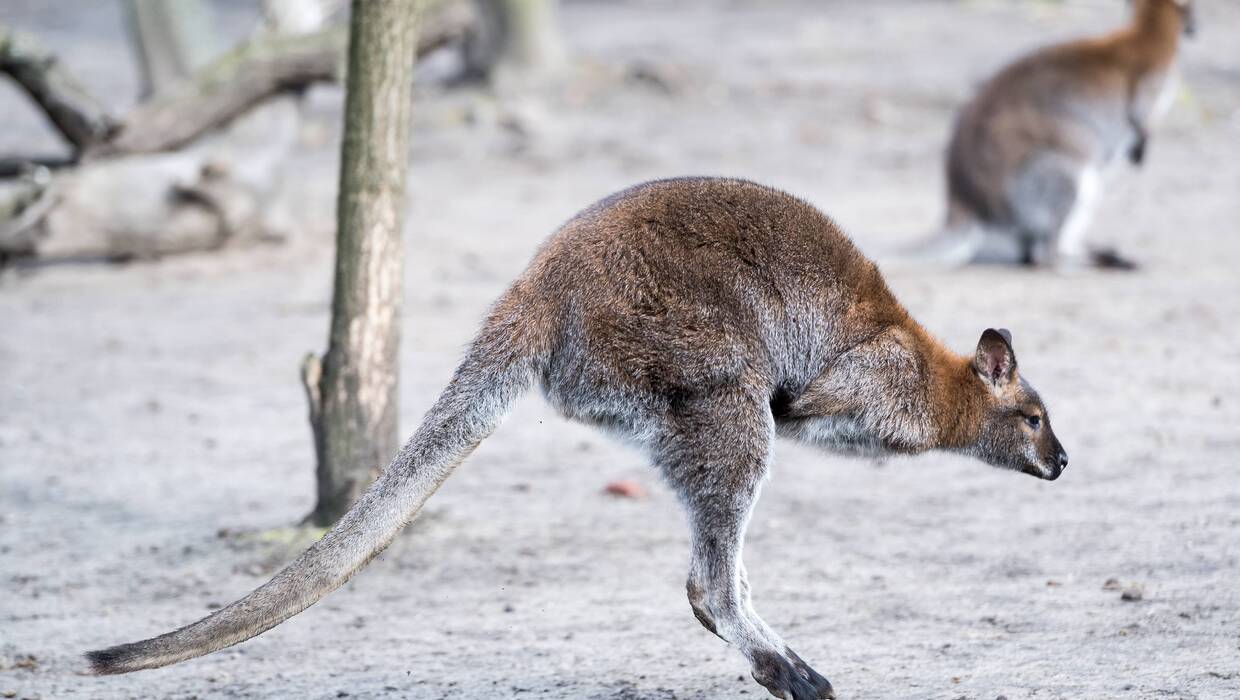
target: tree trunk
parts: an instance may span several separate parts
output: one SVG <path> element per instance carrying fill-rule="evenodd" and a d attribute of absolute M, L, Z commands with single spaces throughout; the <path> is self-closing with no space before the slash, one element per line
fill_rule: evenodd
<path fill-rule="evenodd" d="M 143 98 L 161 93 L 185 80 L 216 55 L 222 48 L 215 32 L 210 6 L 202 0 L 128 0 L 125 4 L 128 28 L 141 72 Z"/>
<path fill-rule="evenodd" d="M 554 70 L 564 62 L 564 49 L 558 26 L 558 0 L 501 0 L 506 21 L 506 50 L 507 58 L 522 69 L 544 72 Z"/>
<path fill-rule="evenodd" d="M 325 526 L 339 518 L 396 451 L 398 444 L 398 358 L 403 267 L 401 238 L 405 197 L 413 59 L 416 42 L 416 0 L 354 0 L 350 25 L 345 114 L 337 219 L 337 250 L 329 347 L 319 369 L 311 357 L 303 368 L 317 455 L 318 502 L 307 520 Z"/>
<path fill-rule="evenodd" d="M 480 19 L 478 28 L 466 46 L 467 71 L 473 76 L 495 78 L 497 72 L 508 73 L 504 77 L 539 78 L 555 72 L 564 65 L 566 53 L 558 26 L 558 0 L 475 0 L 478 6 Z"/>

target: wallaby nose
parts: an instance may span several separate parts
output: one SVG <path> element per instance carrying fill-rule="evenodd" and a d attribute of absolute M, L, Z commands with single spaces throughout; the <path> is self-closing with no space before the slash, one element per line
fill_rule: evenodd
<path fill-rule="evenodd" d="M 1061 473 L 1068 465 L 1068 456 L 1066 452 L 1061 449 L 1058 456 L 1058 463 Z"/>

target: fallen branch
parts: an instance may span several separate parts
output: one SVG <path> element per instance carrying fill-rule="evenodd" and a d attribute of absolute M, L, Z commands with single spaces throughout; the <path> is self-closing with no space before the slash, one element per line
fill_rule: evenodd
<path fill-rule="evenodd" d="M 36 173 L 10 198 L 0 202 L 0 257 L 31 255 L 36 249 L 42 222 L 58 201 L 56 192 L 49 181 L 50 177 L 45 170 Z"/>
<path fill-rule="evenodd" d="M 11 188 L 7 201 L 0 195 L 0 260 L 30 254 L 44 260 L 108 260 L 145 258 L 217 248 L 237 243 L 281 241 L 286 230 L 270 202 L 289 151 L 297 146 L 298 100 L 286 95 L 318 82 L 342 79 L 348 39 L 344 26 L 296 35 L 265 31 L 203 67 L 192 78 L 135 107 L 120 122 L 109 117 L 52 56 L 0 27 L 0 71 L 17 79 L 76 149 L 64 160 L 47 160 L 46 165 L 60 167 L 54 177 L 34 159 L 0 158 L 0 172 L 16 178 L 37 171 L 45 180 Z M 437 0 L 425 15 L 415 51 L 418 57 L 464 37 L 476 22 L 472 1 Z"/>
<path fill-rule="evenodd" d="M 0 71 L 9 75 L 42 110 L 67 141 L 80 151 L 105 140 L 115 131 L 116 123 L 97 100 L 65 68 L 53 54 L 47 52 L 31 37 L 0 27 Z"/>
<path fill-rule="evenodd" d="M 340 27 L 310 34 L 291 36 L 263 35 L 244 44 L 208 64 L 189 81 L 170 93 L 138 106 L 127 115 L 119 132 L 96 150 L 88 152 L 91 158 L 106 155 L 155 152 L 176 149 L 196 139 L 204 133 L 230 121 L 256 104 L 282 91 L 300 89 L 316 82 L 339 80 L 348 35 Z"/>
<path fill-rule="evenodd" d="M 127 115 L 119 132 L 91 156 L 165 151 L 175 149 L 195 140 L 206 132 L 228 122 L 260 102 L 280 92 L 301 90 L 316 82 L 336 82 L 342 78 L 348 38 L 346 27 L 335 27 L 318 32 L 298 35 L 263 34 L 245 43 L 204 67 L 191 80 L 169 94 L 140 105 Z M 419 57 L 464 36 L 475 21 L 471 3 L 456 2 L 443 4 L 427 21 L 418 41 L 416 53 Z"/>
<path fill-rule="evenodd" d="M 77 165 L 77 158 L 73 156 L 35 156 L 33 157 L 0 157 L 0 179 L 9 179 L 19 177 L 39 168 L 45 168 L 49 170 L 55 170 Z"/>

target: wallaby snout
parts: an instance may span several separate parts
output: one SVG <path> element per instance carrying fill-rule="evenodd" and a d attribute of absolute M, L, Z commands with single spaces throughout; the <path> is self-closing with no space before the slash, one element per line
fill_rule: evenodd
<path fill-rule="evenodd" d="M 1067 453 L 1055 438 L 1051 449 L 1040 459 L 1025 466 L 1022 472 L 1047 481 L 1056 481 L 1066 470 L 1069 459 Z"/>
<path fill-rule="evenodd" d="M 1061 451 L 1055 460 L 1045 465 L 1031 465 L 1024 470 L 1026 473 L 1047 481 L 1056 481 L 1066 470 L 1068 459 L 1066 452 Z"/>

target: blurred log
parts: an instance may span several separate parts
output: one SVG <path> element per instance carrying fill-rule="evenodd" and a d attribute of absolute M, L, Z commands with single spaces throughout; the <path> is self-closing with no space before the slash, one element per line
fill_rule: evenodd
<path fill-rule="evenodd" d="M 35 156 L 33 157 L 0 157 L 0 179 L 7 179 L 22 176 L 37 168 L 44 168 L 52 170 L 68 167 L 77 164 L 76 156 Z"/>
<path fill-rule="evenodd" d="M 217 248 L 233 241 L 271 241 L 285 235 L 268 205 L 281 179 L 281 167 L 298 139 L 300 118 L 296 99 L 274 97 L 302 89 L 315 82 L 342 79 L 347 40 L 346 27 L 336 27 L 295 35 L 265 31 L 208 64 L 191 78 L 133 109 L 121 122 L 93 117 L 102 114 L 84 89 L 71 93 L 82 100 L 45 98 L 37 104 L 69 127 L 79 152 L 57 172 L 46 197 L 0 202 L 0 258 L 32 254 L 43 260 L 107 260 L 156 257 L 169 254 Z M 408 60 L 463 38 L 476 20 L 472 3 L 458 0 L 429 4 L 418 23 L 422 30 Z M 77 85 L 50 55 L 31 50 L 0 33 L 0 56 L 10 57 L 0 67 L 36 86 Z M 14 177 L 30 170 L 32 161 L 0 158 L 0 167 Z M 58 92 L 40 88 L 33 94 L 59 96 Z M 102 124 L 106 127 L 83 128 L 79 125 Z"/>
<path fill-rule="evenodd" d="M 0 26 L 0 71 L 10 76 L 46 115 L 62 136 L 78 151 L 109 138 L 117 125 L 103 107 L 59 61 L 53 54 L 47 52 L 32 38 Z"/>
<path fill-rule="evenodd" d="M 293 35 L 266 34 L 249 41 L 206 66 L 189 82 L 165 96 L 139 106 L 127 116 L 121 129 L 104 147 L 106 153 L 138 153 L 170 150 L 185 145 L 279 92 L 300 90 L 316 82 L 340 81 L 345 69 L 344 57 L 348 39 L 346 27 L 334 27 L 322 31 Z M 419 57 L 465 35 L 475 18 L 466 3 L 443 3 L 439 11 L 424 20 L 415 55 Z"/>
<path fill-rule="evenodd" d="M 218 249 L 227 245 L 260 243 L 278 240 L 287 233 L 277 222 L 282 212 L 272 204 L 274 190 L 280 186 L 281 171 L 297 141 L 299 111 L 294 103 L 276 100 L 257 108 L 223 129 L 188 148 L 173 152 L 129 155 L 88 160 L 53 174 L 49 184 L 50 206 L 26 213 L 22 221 L 22 234 L 9 236 L 0 246 L 11 257 L 34 255 L 38 263 L 153 259 L 169 255 Z"/>
<path fill-rule="evenodd" d="M 50 177 L 45 170 L 36 170 L 21 183 L 11 189 L 7 197 L 0 199 L 0 259 L 30 255 L 35 251 L 40 233 L 40 225 L 56 202 L 56 196 L 48 181 Z"/>
<path fill-rule="evenodd" d="M 72 145 L 92 158 L 173 150 L 184 146 L 278 93 L 301 90 L 316 82 L 338 81 L 343 77 L 347 33 L 345 27 L 335 27 L 295 36 L 264 32 L 207 64 L 189 79 L 133 109 L 119 124 L 107 115 L 97 101 L 55 59 L 29 39 L 0 28 L 0 70 L 10 75 L 26 90 Z M 434 11 L 425 15 L 415 54 L 419 57 L 464 37 L 476 21 L 476 13 L 469 2 L 443 2 L 434 4 Z"/>
<path fill-rule="evenodd" d="M 208 64 L 188 82 L 178 85 L 166 94 L 139 105 L 127 115 L 119 132 L 90 156 L 159 152 L 181 147 L 236 117 L 266 99 L 282 91 L 300 89 L 318 81 L 334 81 L 340 78 L 347 36 L 343 28 L 333 28 L 309 34 L 292 36 L 262 35 L 245 43 Z"/>

